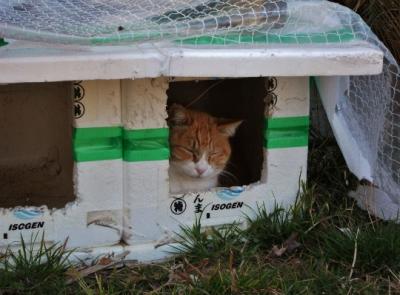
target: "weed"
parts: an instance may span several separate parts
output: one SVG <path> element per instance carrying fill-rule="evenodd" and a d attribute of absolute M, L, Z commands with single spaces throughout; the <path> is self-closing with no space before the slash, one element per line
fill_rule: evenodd
<path fill-rule="evenodd" d="M 7 293 L 42 294 L 48 294 L 56 290 L 62 289 L 65 285 L 65 273 L 70 266 L 68 262 L 68 258 L 71 252 L 65 250 L 65 243 L 61 245 L 57 244 L 50 245 L 46 245 L 43 234 L 39 240 L 38 233 L 30 238 L 32 239 L 27 244 L 21 235 L 21 244 L 19 249 L 15 252 L 8 249 L 0 263 L 0 289 Z"/>
<path fill-rule="evenodd" d="M 188 259 L 192 261 L 201 261 L 206 258 L 209 259 L 218 259 L 222 258 L 225 259 L 230 252 L 240 253 L 243 247 L 242 242 L 243 239 L 241 233 L 242 231 L 236 223 L 223 225 L 217 228 L 212 227 L 205 229 L 201 227 L 201 217 L 198 217 L 192 227 L 182 225 L 180 233 L 177 233 L 177 245 L 172 246 L 173 250 L 173 254 L 178 254 L 183 255 Z"/>
<path fill-rule="evenodd" d="M 335 262 L 345 266 L 351 268 L 354 260 L 354 269 L 360 273 L 379 272 L 386 276 L 390 270 L 396 272 L 400 272 L 400 227 L 398 224 L 382 222 L 374 225 L 376 227 L 366 226 L 359 228 L 335 228 L 333 227 L 326 231 L 318 232 L 319 248 L 313 248 L 317 251 L 314 253 L 322 259 Z"/>
<path fill-rule="evenodd" d="M 269 213 L 264 206 L 258 207 L 255 218 L 248 217 L 249 228 L 245 232 L 250 244 L 256 247 L 263 249 L 267 249 L 273 246 L 282 244 L 294 233 L 299 234 L 301 239 L 305 239 L 308 234 L 323 221 L 328 218 L 329 206 L 327 203 L 317 205 L 316 195 L 314 193 L 314 187 L 308 187 L 302 183 L 302 192 L 297 199 L 294 205 L 287 209 L 280 207 L 276 205 L 273 211 Z"/>

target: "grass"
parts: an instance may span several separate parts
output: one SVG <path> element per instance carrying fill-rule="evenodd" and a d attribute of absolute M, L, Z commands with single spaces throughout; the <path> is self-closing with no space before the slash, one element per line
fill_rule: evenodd
<path fill-rule="evenodd" d="M 66 272 L 69 266 L 68 259 L 70 252 L 65 250 L 65 244 L 61 245 L 55 244 L 48 246 L 44 241 L 44 236 L 34 235 L 28 244 L 21 236 L 21 245 L 18 251 L 13 253 L 9 248 L 0 260 L 0 294 L 28 294 L 32 293 L 39 294 L 50 294 L 55 290 L 65 287 L 66 283 Z M 33 245 L 39 243 L 39 247 L 35 249 Z"/>
<path fill-rule="evenodd" d="M 257 218 L 248 220 L 249 227 L 244 229 L 235 224 L 202 230 L 199 219 L 190 227 L 183 227 L 180 236 L 180 243 L 172 250 L 179 254 L 169 262 L 144 265 L 128 263 L 100 271 L 71 284 L 67 284 L 69 269 L 75 267 L 67 264 L 64 245 L 47 246 L 43 243 L 37 252 L 23 242 L 21 250 L 14 254 L 8 251 L 0 263 L 0 294 L 196 294 L 400 294 L 400 225 L 374 218 L 357 208 L 353 200 L 347 198 L 347 192 L 356 186 L 356 182 L 349 172 L 334 141 L 313 136 L 310 154 L 309 185 L 303 185 L 303 192 L 288 212 L 277 206 L 273 212 L 268 212 L 262 206 L 257 209 Z"/>

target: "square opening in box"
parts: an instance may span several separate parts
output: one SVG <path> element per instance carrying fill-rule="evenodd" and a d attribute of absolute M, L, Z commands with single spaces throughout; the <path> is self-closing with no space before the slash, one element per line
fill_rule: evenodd
<path fill-rule="evenodd" d="M 170 128 L 170 147 L 171 151 L 169 172 L 171 193 L 181 193 L 207 190 L 213 187 L 226 187 L 246 185 L 260 181 L 264 159 L 264 143 L 266 104 L 265 100 L 267 92 L 265 78 L 243 78 L 239 79 L 231 79 L 170 82 L 167 94 L 168 123 Z M 231 148 L 229 159 L 224 155 L 226 140 Z M 223 171 L 216 175 L 220 170 L 226 160 Z M 224 135 L 228 140 L 221 139 L 221 132 L 223 139 Z M 208 172 L 209 175 L 202 176 Z M 211 155 L 215 155 L 214 160 Z"/>
<path fill-rule="evenodd" d="M 0 85 L 0 208 L 12 208 L 18 206 L 40 206 L 45 205 L 49 208 L 62 208 L 69 202 L 74 200 L 73 177 L 72 132 L 72 116 L 71 83 L 27 83 L 25 84 Z"/>

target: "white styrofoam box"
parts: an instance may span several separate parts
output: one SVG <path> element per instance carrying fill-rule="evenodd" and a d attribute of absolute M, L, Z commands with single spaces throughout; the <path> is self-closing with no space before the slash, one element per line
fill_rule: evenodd
<path fill-rule="evenodd" d="M 0 47 L 0 67 L 5 74 L 0 76 L 0 83 L 37 82 L 54 81 L 110 79 L 127 79 L 150 78 L 164 76 L 187 77 L 240 77 L 281 76 L 322 76 L 378 74 L 382 71 L 383 59 L 383 54 L 381 50 L 367 42 L 361 41 L 328 46 L 314 45 L 301 46 L 271 45 L 266 48 L 260 47 L 246 48 L 204 47 L 184 47 L 161 43 L 134 45 L 80 47 L 13 40 L 7 40 L 8 45 Z"/>
<path fill-rule="evenodd" d="M 120 81 L 87 81 L 74 84 L 74 113 L 76 120 L 74 151 L 76 160 L 74 172 L 74 181 L 76 200 L 59 209 L 49 209 L 45 206 L 41 207 L 19 207 L 11 209 L 2 209 L 1 213 L 0 232 L 5 238 L 0 240 L 0 248 L 20 244 L 21 234 L 25 241 L 31 241 L 32 236 L 44 231 L 46 242 L 51 243 L 62 242 L 68 238 L 68 247 L 75 248 L 106 246 L 115 244 L 119 242 L 122 234 L 122 163 L 121 154 L 118 158 L 114 152 L 112 156 L 102 153 L 102 149 L 107 151 L 108 146 L 101 146 L 105 142 L 100 140 L 99 145 L 95 146 L 98 139 L 97 127 L 101 127 L 103 131 L 111 128 L 115 132 L 123 133 L 120 129 L 121 120 Z M 41 233 L 36 241 L 40 243 Z M 114 158 L 107 160 L 103 158 Z M 88 134 L 90 138 L 85 138 Z M 100 160 L 96 159 L 100 156 Z"/>
<path fill-rule="evenodd" d="M 201 214 L 202 226 L 215 226 L 235 222 L 243 223 L 245 214 L 253 216 L 259 206 L 264 206 L 270 211 L 277 204 L 287 207 L 293 204 L 299 191 L 299 180 L 306 180 L 309 104 L 309 78 L 277 78 L 273 92 L 278 98 L 270 114 L 267 134 L 272 140 L 268 140 L 262 174 L 260 182 L 248 186 L 231 188 L 216 188 L 206 192 L 197 192 L 175 195 L 169 194 L 168 168 L 169 164 L 167 159 L 149 161 L 137 159 L 131 162 L 124 160 L 124 231 L 123 238 L 130 252 L 129 258 L 143 261 L 163 258 L 167 256 L 168 245 L 173 242 L 182 225 L 191 226 Z M 143 80 L 123 81 L 122 88 L 125 112 L 123 121 L 125 128 L 142 131 L 144 129 L 165 128 L 165 106 L 168 100 L 165 91 L 169 87 L 165 79 L 152 80 L 143 78 Z M 300 135 L 289 128 L 299 128 L 300 123 Z M 150 109 L 154 110 L 148 115 Z"/>
<path fill-rule="evenodd" d="M 75 83 L 74 113 L 76 117 L 74 147 L 76 162 L 74 183 L 77 199 L 62 209 L 52 210 L 45 208 L 20 208 L 23 215 L 30 215 L 29 229 L 22 231 L 26 240 L 37 231 L 45 230 L 47 243 L 60 242 L 69 237 L 69 247 L 87 248 L 74 253 L 80 259 L 106 252 L 121 252 L 125 249 L 130 251 L 128 258 L 147 261 L 166 257 L 169 245 L 182 225 L 191 225 L 202 211 L 202 225 L 215 226 L 233 222 L 243 222 L 245 214 L 252 216 L 258 206 L 263 204 L 270 210 L 278 203 L 286 207 L 292 205 L 299 190 L 299 178 L 305 181 L 307 162 L 307 138 L 308 125 L 300 126 L 300 134 L 293 133 L 292 127 L 296 128 L 308 120 L 309 105 L 308 78 L 298 78 L 277 78 L 271 93 L 277 97 L 276 103 L 269 112 L 267 149 L 264 149 L 265 161 L 260 182 L 245 187 L 229 188 L 218 188 L 205 192 L 176 195 L 169 195 L 168 170 L 169 166 L 168 131 L 165 119 L 167 98 L 168 80 L 164 78 L 114 81 L 87 81 Z M 16 210 L 8 210 L 2 218 L 2 225 L 21 224 Z M 20 231 L 16 231 L 3 246 L 11 242 L 18 243 Z M 117 245 L 122 237 L 127 246 Z"/>
<path fill-rule="evenodd" d="M 158 217 L 155 216 L 160 199 L 168 197 L 169 191 L 169 186 L 164 184 L 168 177 L 168 153 L 167 142 L 165 142 L 165 153 L 163 159 L 147 161 L 141 161 L 135 158 L 129 159 L 126 152 L 124 156 L 124 233 L 123 238 L 125 242 L 138 244 L 147 242 L 148 238 L 148 234 L 158 234 L 158 227 L 157 223 Z M 122 80 L 123 116 L 123 123 L 125 131 L 140 134 L 144 130 L 150 133 L 166 129 L 166 110 L 168 81 L 164 78 L 151 79 Z M 143 218 L 142 213 L 148 208 L 155 208 L 149 213 L 153 213 Z M 152 225 L 150 231 L 144 226 L 145 224 Z M 163 146 L 154 148 L 159 148 L 163 149 Z M 142 233 L 142 229 L 147 231 Z M 143 140 L 142 136 L 139 140 Z"/>
<path fill-rule="evenodd" d="M 82 130 L 83 148 L 87 148 L 84 140 L 100 140 L 99 145 L 91 143 L 87 146 L 91 149 L 81 152 L 89 154 L 89 160 L 82 154 L 82 160 L 79 159 L 79 149 L 75 148 L 76 159 L 75 186 L 77 201 L 76 205 L 84 214 L 80 227 L 75 226 L 73 221 L 74 217 L 70 214 L 68 224 L 72 232 L 77 232 L 77 239 L 81 245 L 83 240 L 92 246 L 105 246 L 119 243 L 122 235 L 122 223 L 123 173 L 121 148 L 120 135 L 122 131 L 120 127 L 121 123 L 121 97 L 119 80 L 97 80 L 78 82 L 74 84 L 74 90 L 81 90 L 84 98 L 74 96 L 74 107 L 80 105 L 84 112 L 81 117 L 74 112 L 76 118 L 76 136 Z M 104 140 L 115 141 L 105 143 Z M 73 236 L 70 232 L 69 236 L 71 240 Z M 75 137 L 75 143 L 79 140 Z M 98 157 L 92 157 L 98 153 Z M 69 245 L 73 245 L 72 240 Z M 88 139 L 84 137 L 88 135 Z"/>

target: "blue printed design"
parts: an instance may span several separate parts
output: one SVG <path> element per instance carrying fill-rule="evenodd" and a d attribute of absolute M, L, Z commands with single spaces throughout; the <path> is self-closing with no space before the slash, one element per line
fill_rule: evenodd
<path fill-rule="evenodd" d="M 244 189 L 245 188 L 237 186 L 239 187 L 224 188 L 217 191 L 217 194 L 219 198 L 225 201 L 231 201 L 238 197 L 244 190 Z"/>
<path fill-rule="evenodd" d="M 36 218 L 43 215 L 43 210 L 39 209 L 15 209 L 13 213 L 15 217 L 19 218 L 20 219 L 27 220 L 31 219 Z"/>

